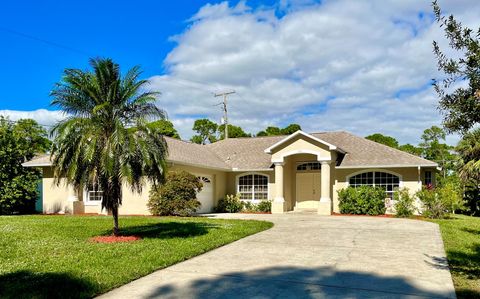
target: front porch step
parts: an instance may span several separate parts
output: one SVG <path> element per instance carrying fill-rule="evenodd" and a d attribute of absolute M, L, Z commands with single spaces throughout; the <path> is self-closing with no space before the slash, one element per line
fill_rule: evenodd
<path fill-rule="evenodd" d="M 318 209 L 304 208 L 294 208 L 294 211 L 289 212 L 291 213 L 300 214 L 316 214 L 318 213 Z"/>

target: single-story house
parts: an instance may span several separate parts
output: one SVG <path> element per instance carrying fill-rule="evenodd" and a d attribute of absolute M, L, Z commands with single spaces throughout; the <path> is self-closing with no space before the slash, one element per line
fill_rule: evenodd
<path fill-rule="evenodd" d="M 436 163 L 419 157 L 363 138 L 344 131 L 315 133 L 309 134 L 302 131 L 298 131 L 292 135 L 248 138 L 232 138 L 205 145 L 201 145 L 166 137 L 169 149 L 168 161 L 169 171 L 185 170 L 198 176 L 204 184 L 203 190 L 197 196 L 202 204 L 199 213 L 211 212 L 219 199 L 228 194 L 240 194 L 242 200 L 257 203 L 264 200 L 272 200 L 272 213 L 283 213 L 289 211 L 316 210 L 320 214 L 328 215 L 334 212 L 339 212 L 337 191 L 348 186 L 372 185 L 385 187 L 387 201 L 392 198 L 396 188 L 407 187 L 413 194 L 425 184 L 431 184 L 437 167 Z M 102 196 L 100 190 L 85 190 L 77 194 L 70 186 L 58 186 L 53 185 L 52 169 L 50 159 L 47 155 L 24 163 L 25 167 L 41 167 L 43 171 L 41 205 L 43 213 L 102 213 L 100 203 Z M 123 192 L 123 203 L 119 211 L 122 215 L 135 214 L 149 214 L 147 204 L 150 187 L 146 185 L 142 194 L 132 193 L 127 186 Z"/>

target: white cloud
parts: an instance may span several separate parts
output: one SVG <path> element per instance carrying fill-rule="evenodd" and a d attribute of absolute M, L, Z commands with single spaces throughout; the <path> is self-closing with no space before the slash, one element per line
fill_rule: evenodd
<path fill-rule="evenodd" d="M 24 119 L 28 118 L 36 120 L 40 124 L 48 129 L 56 123 L 66 117 L 64 113 L 60 111 L 54 111 L 43 109 L 39 109 L 37 110 L 29 111 L 7 110 L 0 110 L 0 115 L 3 116 L 8 117 L 10 120 L 15 121 L 20 119 Z"/>
<path fill-rule="evenodd" d="M 291 122 L 299 122 L 306 131 L 348 130 L 361 135 L 380 132 L 397 137 L 402 142 L 417 143 L 423 129 L 441 123 L 441 117 L 436 108 L 437 98 L 429 83 L 431 79 L 439 76 L 432 50 L 432 41 L 437 40 L 446 45 L 442 31 L 434 21 L 429 1 L 357 1 L 353 0 L 329 1 L 288 0 L 279 2 L 275 7 L 249 7 L 248 2 L 209 4 L 204 6 L 192 17 L 186 30 L 174 38 L 177 44 L 164 61 L 168 74 L 152 77 L 152 86 L 163 92 L 158 104 L 166 109 L 185 139 L 192 135 L 191 124 L 196 117 L 208 117 L 219 122 L 221 111 L 214 105 L 220 100 L 212 95 L 214 91 L 234 89 L 239 93 L 229 97 L 229 117 L 232 123 L 243 126 L 246 130 L 255 133 L 268 125 L 285 125 Z M 475 28 L 480 24 L 476 12 L 480 11 L 480 1 L 439 1 L 446 13 L 452 13 L 466 24 Z"/>

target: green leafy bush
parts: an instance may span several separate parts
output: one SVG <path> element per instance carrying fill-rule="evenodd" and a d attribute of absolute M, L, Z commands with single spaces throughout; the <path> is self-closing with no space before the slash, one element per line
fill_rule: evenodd
<path fill-rule="evenodd" d="M 215 209 L 216 212 L 225 213 L 235 213 L 240 212 L 243 208 L 243 204 L 240 199 L 240 194 L 235 194 L 237 195 L 227 195 L 222 199 L 220 199 L 216 208 Z"/>
<path fill-rule="evenodd" d="M 338 191 L 339 205 L 340 212 L 343 214 L 374 215 L 385 214 L 386 209 L 385 204 L 385 190 L 379 187 L 365 186 L 360 186 L 358 187 L 349 187 Z"/>
<path fill-rule="evenodd" d="M 197 193 L 201 191 L 203 185 L 197 177 L 185 171 L 179 172 L 169 172 L 163 185 L 152 188 L 147 205 L 150 211 L 154 215 L 160 215 L 164 216 L 168 215 L 181 216 L 189 216 L 195 212 L 201 205 L 201 204 L 196 198 Z"/>
<path fill-rule="evenodd" d="M 271 212 L 272 202 L 268 200 L 264 200 L 266 201 L 262 201 L 256 205 L 256 208 L 258 212 L 262 212 L 267 213 Z"/>
<path fill-rule="evenodd" d="M 406 218 L 412 216 L 416 210 L 416 208 L 414 204 L 415 200 L 413 196 L 411 196 L 408 189 L 407 188 L 403 188 L 394 193 L 394 197 L 395 201 L 394 206 L 395 212 L 397 217 L 404 217 Z"/>
<path fill-rule="evenodd" d="M 416 195 L 422 203 L 422 213 L 425 217 L 436 219 L 445 218 L 448 213 L 454 213 L 458 210 L 462 210 L 466 209 L 464 199 L 463 201 L 461 190 L 459 186 L 452 182 L 445 182 L 442 186 L 434 188 L 432 187 L 423 187 L 422 190 L 418 191 Z"/>
<path fill-rule="evenodd" d="M 416 195 L 422 204 L 422 215 L 426 216 L 426 217 L 435 219 L 444 218 L 446 213 L 446 207 L 440 196 L 438 196 L 438 192 L 433 188 L 424 186 L 421 190 L 416 193 Z"/>
<path fill-rule="evenodd" d="M 51 147 L 51 142 L 46 138 L 47 132 L 32 119 L 21 119 L 15 123 L 8 121 L 10 120 L 0 115 L 0 215 L 5 214 L 22 214 L 33 213 L 35 210 L 35 204 L 38 194 L 38 183 L 41 178 L 41 173 L 37 168 L 23 167 L 21 164 L 31 159 L 37 154 L 46 152 Z"/>

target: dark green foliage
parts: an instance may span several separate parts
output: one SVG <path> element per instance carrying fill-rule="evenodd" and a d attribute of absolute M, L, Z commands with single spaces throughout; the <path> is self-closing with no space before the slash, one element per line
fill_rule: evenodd
<path fill-rule="evenodd" d="M 29 119 L 24 119 L 14 123 L 5 118 L 0 116 L 0 214 L 26 213 L 30 213 L 34 212 L 35 202 L 37 198 L 37 188 L 41 175 L 40 170 L 33 168 L 25 168 L 21 164 L 31 159 L 38 153 L 44 153 L 50 148 L 51 142 L 46 138 L 47 132 L 33 120 Z"/>
<path fill-rule="evenodd" d="M 291 124 L 286 127 L 281 129 L 278 127 L 270 126 L 266 128 L 266 130 L 258 132 L 255 136 L 271 136 L 288 135 L 292 134 L 299 130 L 301 130 L 301 126 L 297 124 Z"/>
<path fill-rule="evenodd" d="M 217 207 L 215 209 L 216 212 L 223 213 L 236 213 L 242 211 L 243 207 L 245 206 L 243 204 L 240 200 L 240 195 L 238 194 L 236 195 L 227 195 L 223 198 L 219 200 Z"/>
<path fill-rule="evenodd" d="M 338 191 L 339 205 L 340 212 L 343 214 L 374 215 L 378 215 L 385 214 L 386 209 L 385 204 L 385 190 L 379 187 L 363 186 L 358 187 L 349 187 Z"/>
<path fill-rule="evenodd" d="M 165 119 L 161 119 L 153 122 L 150 122 L 147 126 L 152 129 L 157 130 L 161 135 L 178 139 L 180 139 L 180 135 L 179 135 L 177 130 L 175 129 L 173 123 L 170 121 Z"/>
<path fill-rule="evenodd" d="M 194 125 L 192 129 L 198 134 L 193 136 L 192 135 L 191 141 L 198 144 L 206 144 L 208 140 L 211 144 L 217 140 L 216 136 L 217 128 L 218 130 L 218 125 L 210 120 L 208 119 L 199 119 L 194 122 Z"/>
<path fill-rule="evenodd" d="M 458 152 L 460 159 L 458 167 L 460 177 L 464 186 L 464 196 L 470 211 L 474 215 L 480 215 L 480 129 L 478 128 L 468 133 L 466 133 L 456 147 L 456 151 Z"/>
<path fill-rule="evenodd" d="M 395 212 L 397 217 L 403 217 L 407 218 L 413 215 L 416 210 L 416 208 L 414 204 L 415 200 L 413 196 L 411 196 L 408 189 L 407 188 L 403 188 L 394 193 L 394 199 L 395 201 L 394 206 Z"/>
<path fill-rule="evenodd" d="M 185 171 L 180 172 L 172 172 L 168 173 L 165 183 L 163 185 L 157 186 L 152 188 L 147 205 L 151 213 L 158 216 L 190 216 L 202 205 L 197 199 L 197 193 L 201 191 L 203 185 L 196 176 Z"/>
<path fill-rule="evenodd" d="M 241 127 L 232 125 L 233 124 L 229 124 L 228 127 L 228 137 L 231 138 L 250 137 L 251 137 L 251 134 L 245 132 Z M 225 125 L 223 124 L 219 126 L 218 127 L 219 140 L 223 140 L 225 135 Z"/>
<path fill-rule="evenodd" d="M 384 135 L 379 133 L 376 133 L 365 137 L 366 139 L 382 144 L 386 145 L 393 148 L 398 148 L 399 144 L 397 140 L 394 138 L 393 137 Z"/>
<path fill-rule="evenodd" d="M 264 212 L 266 213 L 271 212 L 272 202 L 267 200 L 263 201 L 262 201 L 256 205 L 256 209 L 260 212 Z"/>
<path fill-rule="evenodd" d="M 440 98 L 439 106 L 444 114 L 444 126 L 451 132 L 459 132 L 464 133 L 473 128 L 480 123 L 480 28 L 476 31 L 469 28 L 465 27 L 451 15 L 447 17 L 443 16 L 441 10 L 436 1 L 432 2 L 437 21 L 444 30 L 450 46 L 459 57 L 449 58 L 439 47 L 436 41 L 433 42 L 434 52 L 438 61 L 438 69 L 445 74 L 445 78 L 440 81 L 435 81 L 434 85 L 437 93 Z M 452 91 L 451 87 L 460 82 L 461 87 L 456 88 Z"/>
<path fill-rule="evenodd" d="M 422 149 L 411 144 L 407 143 L 408 144 L 400 145 L 398 148 L 398 149 L 403 151 L 417 156 L 421 156 L 422 154 Z"/>
<path fill-rule="evenodd" d="M 86 187 L 98 186 L 103 192 L 102 207 L 113 214 L 114 222 L 113 234 L 118 234 L 118 208 L 122 202 L 122 185 L 126 184 L 135 192 L 141 192 L 147 178 L 152 184 L 163 183 L 166 167 L 167 145 L 161 133 L 148 125 L 150 120 L 165 119 L 165 112 L 155 105 L 157 92 L 143 91 L 147 81 L 139 80 L 140 72 L 139 67 L 134 67 L 122 76 L 119 65 L 108 59 L 91 59 L 90 63 L 92 70 L 66 69 L 62 81 L 56 85 L 51 93 L 53 97 L 52 104 L 70 115 L 54 127 L 51 135 L 55 137 L 52 152 L 55 183 L 60 185 L 64 179 L 78 191 Z"/>

